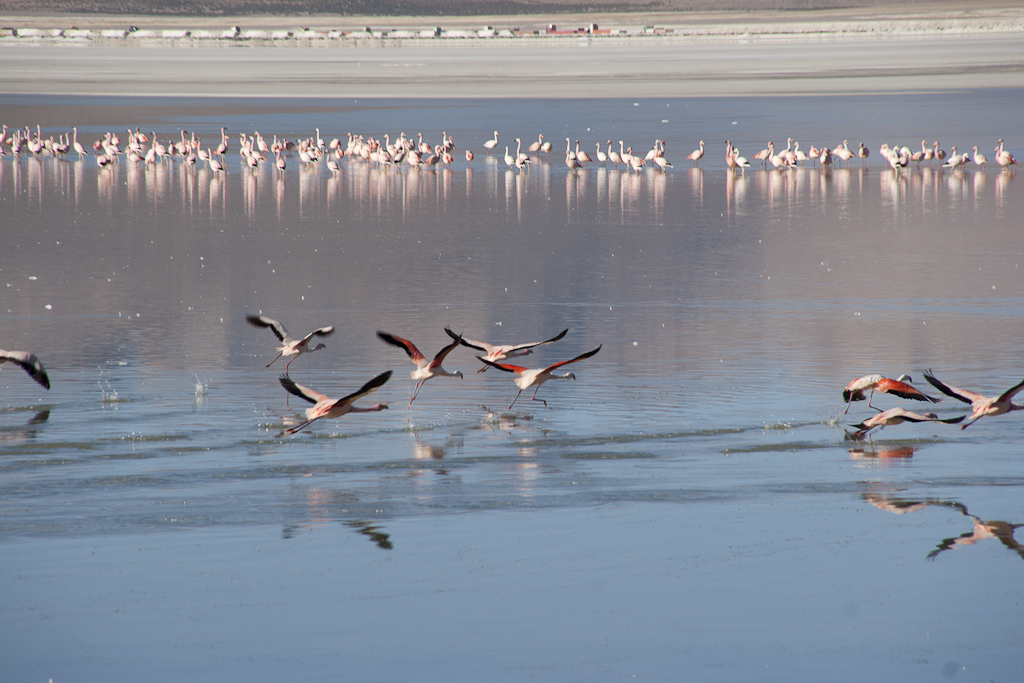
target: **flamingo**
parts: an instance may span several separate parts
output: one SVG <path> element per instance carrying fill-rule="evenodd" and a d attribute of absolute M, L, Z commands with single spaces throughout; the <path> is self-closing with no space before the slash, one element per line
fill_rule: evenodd
<path fill-rule="evenodd" d="M 223 165 L 219 159 L 213 158 L 213 156 L 207 148 L 208 163 L 210 168 L 216 176 L 217 172 L 222 172 L 224 169 Z M 147 161 L 149 160 L 147 153 Z"/>
<path fill-rule="evenodd" d="M 48 390 L 50 389 L 50 381 L 44 367 L 37 357 L 37 356 L 31 353 L 18 351 L 9 351 L 0 349 L 0 365 L 9 362 L 19 365 L 38 383 Z"/>
<path fill-rule="evenodd" d="M 861 141 L 858 152 L 858 155 L 862 161 L 862 165 L 865 163 L 870 154 L 870 150 Z"/>
<path fill-rule="evenodd" d="M 465 155 L 467 163 L 471 163 L 472 162 L 474 158 L 474 154 L 471 150 L 467 149 L 465 152 Z"/>
<path fill-rule="evenodd" d="M 957 153 L 957 149 L 956 146 L 952 146 L 948 161 L 943 166 L 943 168 L 957 168 L 965 164 L 966 164 L 968 157 L 967 153 L 961 154 Z"/>
<path fill-rule="evenodd" d="M 579 148 L 579 140 L 576 140 L 575 143 L 576 147 L 575 151 L 575 155 L 578 160 L 582 165 L 588 162 L 593 162 L 586 151 L 581 151 Z"/>
<path fill-rule="evenodd" d="M 498 132 L 494 130 L 494 138 L 483 143 L 483 145 L 489 152 L 495 148 L 498 144 Z"/>
<path fill-rule="evenodd" d="M 1007 167 L 1011 165 L 1015 165 L 1017 163 L 1015 158 L 1009 152 L 1005 152 L 1003 148 L 1003 140 L 999 139 L 997 142 L 998 146 L 996 149 L 996 161 L 1000 166 Z"/>
<path fill-rule="evenodd" d="M 326 344 L 320 343 L 310 348 L 308 343 L 313 336 L 326 337 L 334 333 L 334 327 L 330 326 L 316 329 L 299 340 L 291 337 L 285 327 L 278 321 L 262 315 L 247 315 L 246 319 L 252 326 L 270 328 L 273 333 L 284 345 L 278 348 L 279 354 L 265 367 L 269 367 L 278 359 L 283 356 L 296 356 L 326 348 Z M 286 363 L 286 374 L 290 363 L 296 358 L 293 358 Z"/>
<path fill-rule="evenodd" d="M 349 413 L 379 412 L 388 408 L 386 404 L 378 403 L 370 407 L 362 408 L 353 406 L 355 401 L 375 391 L 386 383 L 390 378 L 393 372 L 389 370 L 375 377 L 363 385 L 359 390 L 339 399 L 332 399 L 325 395 L 296 383 L 286 374 L 280 375 L 279 380 L 281 384 L 288 392 L 314 404 L 313 408 L 307 408 L 305 412 L 307 419 L 295 427 L 285 430 L 284 434 L 295 434 L 316 420 L 323 418 L 329 419 L 341 417 Z"/>
<path fill-rule="evenodd" d="M 483 342 L 465 339 L 453 332 L 450 328 L 446 326 L 445 331 L 452 339 L 459 339 L 461 345 L 485 352 L 484 358 L 491 361 L 498 361 L 516 357 L 530 355 L 535 347 L 553 343 L 563 338 L 568 333 L 567 328 L 553 338 L 539 342 L 526 343 L 515 345 L 494 345 Z M 476 372 L 480 373 L 485 372 L 489 366 L 485 365 Z"/>
<path fill-rule="evenodd" d="M 1024 388 L 1024 380 L 1004 392 L 997 397 L 988 397 L 969 391 L 956 388 L 939 381 L 930 370 L 925 372 L 925 379 L 941 392 L 957 400 L 971 405 L 972 412 L 966 422 L 961 426 L 961 430 L 966 428 L 975 421 L 985 416 L 996 416 L 1016 410 L 1024 410 L 1024 405 L 1012 404 L 1012 398 Z"/>
<path fill-rule="evenodd" d="M 600 143 L 596 143 L 596 158 L 602 165 L 606 163 L 609 159 L 608 154 L 602 151 Z"/>
<path fill-rule="evenodd" d="M 687 157 L 688 160 L 691 160 L 692 166 L 697 167 L 699 160 L 704 156 L 704 148 L 705 144 L 702 139 L 699 143 L 699 148 L 690 153 Z"/>
<path fill-rule="evenodd" d="M 617 164 L 623 161 L 619 153 L 614 151 L 612 148 L 612 141 L 608 139 L 607 143 L 608 149 L 607 157 L 612 161 L 613 165 L 613 169 L 617 170 Z"/>
<path fill-rule="evenodd" d="M 511 169 L 515 165 L 516 161 L 516 157 L 513 157 L 509 152 L 508 145 L 505 148 L 504 160 L 507 166 Z"/>
<path fill-rule="evenodd" d="M 577 379 L 573 373 L 555 374 L 554 370 L 562 366 L 580 361 L 593 356 L 599 352 L 603 345 L 595 349 L 580 355 L 572 359 L 556 363 L 543 368 L 528 369 L 524 367 L 508 364 L 498 363 L 479 356 L 477 358 L 486 364 L 518 375 L 515 383 L 519 387 L 519 391 L 507 410 L 511 410 L 521 393 L 529 387 L 534 386 L 535 390 L 531 400 L 540 400 L 547 408 L 547 403 L 542 399 L 536 399 L 537 392 L 543 383 L 552 379 Z"/>
<path fill-rule="evenodd" d="M 973 150 L 974 153 L 972 159 L 976 165 L 983 166 L 987 163 L 987 158 L 983 155 L 978 152 L 978 147 L 974 145 Z"/>
<path fill-rule="evenodd" d="M 527 151 L 531 153 L 539 152 L 543 144 L 543 134 L 539 134 L 539 139 L 536 141 L 530 144 Z"/>
<path fill-rule="evenodd" d="M 427 380 L 439 376 L 464 378 L 462 371 L 449 372 L 441 366 L 447 355 L 461 343 L 461 335 L 450 344 L 441 349 L 432 360 L 428 361 L 415 345 L 410 341 L 379 330 L 376 335 L 384 342 L 403 349 L 417 366 L 416 370 L 411 372 L 410 377 L 417 381 L 414 391 L 409 403 L 410 408 L 418 393 Z"/>
<path fill-rule="evenodd" d="M 774 155 L 774 145 L 772 141 L 768 141 L 768 148 L 763 149 L 753 156 L 753 159 L 761 161 L 762 168 L 767 168 L 767 160 Z"/>
<path fill-rule="evenodd" d="M 933 413 L 922 414 L 896 407 L 877 414 L 857 425 L 851 425 L 859 430 L 853 436 L 857 438 L 861 438 L 873 429 L 907 422 L 939 422 L 951 424 L 963 421 L 964 415 L 954 418 L 940 419 Z"/>
<path fill-rule="evenodd" d="M 880 374 L 870 374 L 851 381 L 843 392 L 843 398 L 848 403 L 842 414 L 846 414 L 852 402 L 864 400 L 864 392 L 869 392 L 868 399 L 868 407 L 872 407 L 871 400 L 875 391 L 892 394 L 902 398 L 936 403 L 939 399 L 926 395 L 908 383 L 913 381 L 911 377 L 905 374 L 901 375 L 895 380 L 887 378 Z"/>
<path fill-rule="evenodd" d="M 77 127 L 73 127 L 74 135 L 73 141 L 73 145 L 74 149 L 79 156 L 79 161 L 86 155 L 86 151 L 82 143 L 78 142 L 77 137 Z"/>
<path fill-rule="evenodd" d="M 941 162 L 945 159 L 947 155 L 946 151 L 938 148 L 939 142 L 934 140 L 933 145 L 933 154 L 935 159 Z"/>

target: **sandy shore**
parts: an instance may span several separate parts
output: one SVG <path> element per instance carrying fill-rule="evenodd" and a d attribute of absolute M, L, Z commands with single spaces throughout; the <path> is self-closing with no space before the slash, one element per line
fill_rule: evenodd
<path fill-rule="evenodd" d="M 1024 86 L 1024 7 L 1007 7 L 1000 3 L 959 11 L 834 10 L 825 12 L 695 13 L 661 15 L 600 15 L 547 17 L 393 18 L 311 17 L 301 26 L 349 31 L 369 25 L 383 34 L 333 40 L 198 40 L 194 38 L 103 39 L 73 40 L 0 38 L 0 93 L 18 94 L 250 96 L 455 97 L 629 97 L 898 92 L 978 88 L 1015 88 Z M 295 18 L 168 18 L 62 17 L 59 25 L 97 29 L 126 25 L 214 31 L 236 25 L 299 31 Z M 387 29 L 492 27 L 530 31 L 555 21 L 566 27 L 598 25 L 621 31 L 620 35 L 530 36 L 454 39 L 388 37 Z M 58 25 L 52 17 L 8 17 L 6 26 L 45 28 Z M 658 27 L 658 34 L 644 31 L 644 26 Z"/>

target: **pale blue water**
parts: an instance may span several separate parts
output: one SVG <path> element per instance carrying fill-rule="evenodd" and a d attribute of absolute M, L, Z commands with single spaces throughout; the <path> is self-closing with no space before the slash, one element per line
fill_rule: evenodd
<path fill-rule="evenodd" d="M 988 153 L 1001 136 L 1015 154 L 1024 135 L 1016 111 L 1021 91 L 884 97 L 604 101 L 300 102 L 0 98 L 0 117 L 11 126 L 42 122 L 45 137 L 78 125 L 80 140 L 137 125 L 167 142 L 185 128 L 213 146 L 223 124 L 232 135 L 227 178 L 182 169 L 6 157 L 0 163 L 0 346 L 37 352 L 54 382 L 48 393 L 10 364 L 0 370 L 0 539 L 4 555 L 0 609 L 0 676 L 6 680 L 362 680 L 700 680 L 1018 679 L 1022 673 L 1021 550 L 1003 524 L 1024 524 L 1021 414 L 982 419 L 966 431 L 944 424 L 889 426 L 864 443 L 847 440 L 842 429 L 874 413 L 859 402 L 840 420 L 842 387 L 860 374 L 909 372 L 922 389 L 926 367 L 948 383 L 994 396 L 1022 378 L 1024 198 L 1014 171 L 913 169 L 896 178 L 877 155 L 881 142 L 918 148 L 921 137 Z M 239 169 L 237 132 L 310 136 L 318 125 L 325 140 L 345 134 L 455 136 L 459 159 L 452 170 L 384 169 L 347 161 L 339 178 L 290 163 L 284 177 Z M 603 345 L 600 354 L 570 367 L 578 379 L 543 385 L 548 407 L 517 394 L 511 375 L 478 369 L 470 349 L 456 349 L 444 364 L 466 378 L 430 380 L 410 409 L 412 363 L 374 336 L 378 328 L 413 339 L 429 357 L 447 343 L 446 324 L 474 340 L 535 342 L 569 327 L 567 337 L 518 362 L 540 367 Z M 290 365 L 294 381 L 339 398 L 389 368 L 394 378 L 362 403 L 387 402 L 390 410 L 317 422 L 295 437 L 279 436 L 306 405 L 277 385 L 276 338 L 243 320 L 260 310 L 299 334 L 333 323 L 327 347 Z M 807 146 L 867 143 L 869 165 L 729 175 L 722 160 L 726 137 L 748 155 L 792 135 Z M 567 134 L 589 152 L 609 138 L 645 151 L 662 136 L 675 168 L 665 175 L 596 168 L 568 175 L 561 156 Z M 556 149 L 521 176 L 482 152 L 494 129 L 528 144 L 542 131 Z M 872 403 L 957 416 L 965 407 L 948 399 L 932 406 L 877 395 Z M 700 138 L 708 145 L 699 170 L 684 160 Z"/>

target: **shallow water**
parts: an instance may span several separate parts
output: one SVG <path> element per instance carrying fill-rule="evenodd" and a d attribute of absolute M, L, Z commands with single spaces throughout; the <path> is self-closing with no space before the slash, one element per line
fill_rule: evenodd
<path fill-rule="evenodd" d="M 167 141 L 183 128 L 215 141 L 219 131 L 333 137 L 346 133 L 454 135 L 460 155 L 452 170 L 377 169 L 347 160 L 338 178 L 290 160 L 286 173 L 241 170 L 234 136 L 226 178 L 201 170 L 26 158 L 0 160 L 2 346 L 38 352 L 54 384 L 48 393 L 9 364 L 0 371 L 0 540 L 4 548 L 0 667 L 10 679 L 105 680 L 142 672 L 147 680 L 294 680 L 297 674 L 365 680 L 672 678 L 683 670 L 708 680 L 1017 678 L 1022 674 L 1021 550 L 1007 525 L 1023 524 L 1020 414 L 983 419 L 964 432 L 947 424 L 899 424 L 853 442 L 843 429 L 874 413 L 859 402 L 840 420 L 842 387 L 860 374 L 909 372 L 923 389 L 924 368 L 953 385 L 993 395 L 1020 381 L 1024 299 L 1021 187 L 1014 171 L 912 169 L 897 177 L 878 159 L 878 144 L 938 139 L 961 150 L 1024 138 L 1016 112 L 1021 90 L 888 97 L 598 101 L 278 101 L 0 97 L 0 115 L 12 124 L 40 120 L 55 134 L 77 124 L 83 140 L 138 124 Z M 474 340 L 520 343 L 570 333 L 520 362 L 539 367 L 602 346 L 599 354 L 572 367 L 577 380 L 545 384 L 534 403 L 502 372 L 479 373 L 470 349 L 456 349 L 444 364 L 466 378 L 430 380 L 412 405 L 408 358 L 374 337 L 378 328 L 411 338 L 429 357 L 447 343 L 446 325 Z M 243 315 L 262 311 L 298 334 L 333 323 L 326 349 L 296 359 L 289 371 L 295 381 L 339 398 L 388 368 L 393 380 L 362 403 L 386 402 L 389 411 L 319 421 L 296 436 L 280 436 L 307 404 L 280 389 L 274 336 L 246 324 Z M 747 156 L 794 133 L 805 146 L 868 143 L 869 165 L 733 175 L 724 170 L 722 140 L 732 139 Z M 610 138 L 642 150 L 661 136 L 676 167 L 666 174 L 599 168 L 567 174 L 559 141 L 568 135 L 588 149 Z M 543 131 L 557 151 L 519 175 L 482 151 L 494 128 L 527 144 Z M 965 407 L 947 398 L 933 407 L 879 395 L 872 403 L 956 416 Z M 683 159 L 700 137 L 710 144 L 699 169 Z"/>

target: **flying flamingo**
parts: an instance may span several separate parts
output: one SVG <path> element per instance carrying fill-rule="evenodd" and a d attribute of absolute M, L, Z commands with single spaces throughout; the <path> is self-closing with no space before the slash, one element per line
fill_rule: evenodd
<path fill-rule="evenodd" d="M 856 438 L 861 438 L 873 429 L 907 422 L 941 422 L 951 424 L 957 423 L 963 420 L 964 416 L 954 418 L 940 419 L 933 413 L 921 414 L 896 407 L 877 414 L 857 425 L 851 425 L 859 430 L 852 436 Z"/>
<path fill-rule="evenodd" d="M 599 352 L 603 345 L 593 350 L 580 355 L 572 359 L 556 363 L 544 368 L 529 369 L 519 366 L 494 362 L 478 356 L 478 359 L 487 364 L 502 370 L 519 375 L 514 383 L 519 387 L 519 391 L 508 409 L 511 410 L 518 398 L 525 389 L 534 386 L 535 390 L 531 400 L 540 400 L 547 408 L 547 403 L 542 399 L 536 399 L 537 392 L 543 383 L 552 379 L 577 379 L 573 373 L 555 374 L 554 370 L 562 366 L 582 360 L 593 356 Z"/>
<path fill-rule="evenodd" d="M 451 343 L 440 350 L 433 360 L 428 361 L 415 345 L 410 341 L 379 330 L 376 335 L 384 342 L 403 349 L 417 366 L 417 370 L 411 372 L 410 377 L 417 381 L 414 391 L 409 403 L 409 408 L 425 382 L 431 378 L 440 376 L 464 378 L 462 371 L 449 372 L 442 367 L 445 357 L 461 343 L 461 335 Z"/>
<path fill-rule="evenodd" d="M 535 347 L 553 343 L 563 338 L 567 334 L 568 328 L 552 338 L 544 341 L 514 345 L 494 345 L 483 342 L 465 339 L 453 332 L 450 328 L 446 326 L 445 331 L 451 338 L 460 340 L 461 345 L 485 352 L 484 359 L 491 361 L 498 361 L 516 357 L 530 355 Z M 480 373 L 485 372 L 489 367 L 486 365 L 476 372 Z"/>
<path fill-rule="evenodd" d="M 43 366 L 37 357 L 32 353 L 17 351 L 9 351 L 0 349 L 0 365 L 9 362 L 19 365 L 38 383 L 48 390 L 50 389 L 50 382 L 47 374 Z"/>
<path fill-rule="evenodd" d="M 386 404 L 378 403 L 370 407 L 362 408 L 353 406 L 355 401 L 375 391 L 390 379 L 392 372 L 390 370 L 366 382 L 359 390 L 340 399 L 332 399 L 325 395 L 296 383 L 287 375 L 280 375 L 279 380 L 281 384 L 288 392 L 314 404 L 312 408 L 306 408 L 306 420 L 295 427 L 285 430 L 284 434 L 292 434 L 296 433 L 315 421 L 322 418 L 328 419 L 341 417 L 349 413 L 379 412 L 388 408 Z"/>
<path fill-rule="evenodd" d="M 895 380 L 887 378 L 880 374 L 871 374 L 852 380 L 843 392 L 843 397 L 848 403 L 842 414 L 846 414 L 852 402 L 864 400 L 864 392 L 869 392 L 868 399 L 868 407 L 872 407 L 871 400 L 875 391 L 892 394 L 902 398 L 936 403 L 938 400 L 919 391 L 907 382 L 912 382 L 912 378 L 904 374 Z"/>
<path fill-rule="evenodd" d="M 293 356 L 297 357 L 305 353 L 316 351 L 327 347 L 323 342 L 311 347 L 307 344 L 313 336 L 325 337 L 334 333 L 334 327 L 330 326 L 317 329 L 311 332 L 301 339 L 291 337 L 285 327 L 279 321 L 260 315 L 247 315 L 246 320 L 252 325 L 258 327 L 269 327 L 274 334 L 283 344 L 279 349 L 279 354 L 265 367 L 269 367 L 279 358 L 283 356 Z M 286 363 L 286 374 L 290 363 L 296 358 L 293 358 Z"/>
<path fill-rule="evenodd" d="M 1007 390 L 997 397 L 988 397 L 969 391 L 947 385 L 940 381 L 929 370 L 925 372 L 925 379 L 941 392 L 957 400 L 971 405 L 972 413 L 960 429 L 964 429 L 977 420 L 985 416 L 996 416 L 1016 410 L 1024 410 L 1024 406 L 1012 403 L 1012 398 L 1024 388 L 1024 380 Z"/>

